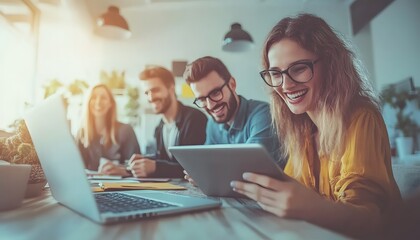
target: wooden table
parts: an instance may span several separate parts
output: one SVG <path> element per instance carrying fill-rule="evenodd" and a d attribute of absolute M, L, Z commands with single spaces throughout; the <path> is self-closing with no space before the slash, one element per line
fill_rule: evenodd
<path fill-rule="evenodd" d="M 219 209 L 139 220 L 134 222 L 129 222 L 110 225 L 99 225 L 85 218 L 60 204 L 51 196 L 50 192 L 47 188 L 40 197 L 26 199 L 20 208 L 0 213 L 0 239 L 106 239 L 231 239 L 346 239 L 346 237 L 303 221 L 282 219 L 260 209 L 254 204 L 233 199 L 222 199 L 224 205 Z M 196 195 L 200 191 L 188 185 L 189 189 L 185 191 L 175 192 L 179 194 Z"/>

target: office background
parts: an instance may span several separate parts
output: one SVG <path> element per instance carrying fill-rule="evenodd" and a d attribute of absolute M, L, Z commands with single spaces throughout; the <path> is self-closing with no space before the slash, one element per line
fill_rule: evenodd
<path fill-rule="evenodd" d="M 97 0 L 55 0 L 49 1 L 35 0 L 31 1 L 39 11 L 39 27 L 37 36 L 17 30 L 4 13 L 0 15 L 0 107 L 0 129 L 4 129 L 15 119 L 20 117 L 26 109 L 40 101 L 43 97 L 45 85 L 55 78 L 64 84 L 68 84 L 78 78 L 92 84 L 99 81 L 101 71 L 112 72 L 125 72 L 125 80 L 129 85 L 138 86 L 138 74 L 148 64 L 158 64 L 171 69 L 173 61 L 191 61 L 202 56 L 211 55 L 222 59 L 238 82 L 237 92 L 246 97 L 261 100 L 268 100 L 267 90 L 257 74 L 261 69 L 261 49 L 265 38 L 270 29 L 283 17 L 303 12 L 309 12 L 322 17 L 348 40 L 353 43 L 375 87 L 379 90 L 385 85 L 397 82 L 408 77 L 412 77 L 416 86 L 420 86 L 420 70 L 418 66 L 420 53 L 420 29 L 416 26 L 420 19 L 420 2 L 415 0 L 394 0 L 361 29 L 355 36 L 352 31 L 350 5 L 356 1 L 350 0 L 232 0 L 228 1 L 218 0 L 178 0 L 168 1 L 146 0 L 101 1 Z M 132 35 L 129 39 L 123 40 L 106 39 L 95 34 L 96 17 L 106 11 L 109 5 L 119 6 L 120 12 L 128 22 Z M 224 52 L 221 47 L 223 36 L 227 33 L 234 22 L 238 22 L 254 39 L 255 47 L 249 51 L 237 53 Z M 149 141 L 156 119 L 152 116 L 142 119 L 142 129 L 137 129 L 143 145 Z M 1 10 L 7 13 L 9 3 L 15 0 L 0 2 Z M 148 108 L 145 99 L 140 97 L 141 108 Z M 188 104 L 192 100 L 187 98 L 181 100 Z M 183 78 L 177 78 L 177 82 L 182 82 Z"/>

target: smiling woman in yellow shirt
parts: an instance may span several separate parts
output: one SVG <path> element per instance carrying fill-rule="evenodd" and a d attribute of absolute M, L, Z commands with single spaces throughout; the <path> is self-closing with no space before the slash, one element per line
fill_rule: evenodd
<path fill-rule="evenodd" d="M 400 202 L 400 195 L 392 174 L 391 165 L 391 156 L 387 134 L 385 125 L 379 112 L 374 108 L 365 106 L 361 106 L 355 111 L 350 119 L 344 142 L 344 151 L 338 158 L 330 155 L 321 155 L 320 157 L 313 147 L 317 145 L 315 139 L 316 133 L 308 136 L 305 140 L 303 151 L 304 153 L 302 160 L 302 173 L 296 180 L 314 191 L 319 192 L 321 196 L 335 202 L 339 201 L 361 209 L 365 209 L 379 216 L 383 213 L 383 218 L 392 218 L 394 209 Z M 285 173 L 290 176 L 294 176 L 294 161 L 290 160 L 285 169 Z M 368 224 L 374 224 L 378 221 L 372 221 Z"/>
<path fill-rule="evenodd" d="M 374 238 L 379 237 L 400 206 L 401 197 L 392 173 L 389 141 L 385 125 L 379 110 L 378 101 L 366 78 L 359 70 L 356 59 L 346 44 L 322 18 L 308 14 L 303 14 L 296 17 L 282 19 L 270 32 L 263 48 L 263 63 L 265 70 L 259 72 L 265 83 L 271 87 L 271 110 L 274 124 L 279 135 L 283 140 L 284 151 L 289 157 L 285 170 L 285 181 L 280 181 L 266 176 L 253 173 L 244 173 L 243 177 L 247 182 L 235 181 L 231 183 L 234 190 L 256 200 L 263 209 L 281 217 L 300 219 L 358 238 Z"/>

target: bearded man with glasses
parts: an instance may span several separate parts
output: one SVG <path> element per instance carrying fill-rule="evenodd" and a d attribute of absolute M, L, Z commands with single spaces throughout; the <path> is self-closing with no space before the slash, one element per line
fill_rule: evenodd
<path fill-rule="evenodd" d="M 207 56 L 198 59 L 188 65 L 184 73 L 184 77 L 191 88 L 195 96 L 194 104 L 198 107 L 203 109 L 213 118 L 208 121 L 206 129 L 206 140 L 205 144 L 228 144 L 251 143 L 257 143 L 262 144 L 279 164 L 281 166 L 285 166 L 285 161 L 280 159 L 278 138 L 272 126 L 269 105 L 264 102 L 253 100 L 249 100 L 241 96 L 236 93 L 236 80 L 232 77 L 227 68 L 222 61 L 213 57 Z"/>

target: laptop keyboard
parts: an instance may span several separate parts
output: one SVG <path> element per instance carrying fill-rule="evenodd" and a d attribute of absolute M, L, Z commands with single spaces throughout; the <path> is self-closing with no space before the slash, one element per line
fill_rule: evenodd
<path fill-rule="evenodd" d="M 152 200 L 136 196 L 114 192 L 115 193 L 94 194 L 95 198 L 97 203 L 98 203 L 99 211 L 103 213 L 108 212 L 116 213 L 136 211 L 139 210 L 153 209 L 170 207 L 174 207 L 175 205 L 170 204 L 162 202 Z"/>

